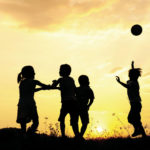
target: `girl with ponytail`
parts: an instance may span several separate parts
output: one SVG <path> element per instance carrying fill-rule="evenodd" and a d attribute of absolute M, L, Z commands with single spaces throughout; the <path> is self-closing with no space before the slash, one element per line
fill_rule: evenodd
<path fill-rule="evenodd" d="M 46 85 L 37 80 L 34 80 L 35 72 L 34 73 L 34 68 L 31 66 L 24 66 L 19 74 L 18 73 L 17 81 L 19 84 L 19 101 L 18 106 L 17 123 L 19 123 L 21 125 L 21 129 L 23 133 L 34 133 L 36 130 L 38 126 L 39 122 L 37 110 L 36 104 L 34 98 L 34 93 L 41 90 L 50 89 L 50 85 Z M 26 131 L 26 124 L 30 122 L 31 120 L 33 123 L 30 128 Z M 40 88 L 36 88 L 36 86 L 40 86 Z"/>
<path fill-rule="evenodd" d="M 18 74 L 17 80 L 18 84 L 20 82 L 22 77 L 21 72 Z"/>

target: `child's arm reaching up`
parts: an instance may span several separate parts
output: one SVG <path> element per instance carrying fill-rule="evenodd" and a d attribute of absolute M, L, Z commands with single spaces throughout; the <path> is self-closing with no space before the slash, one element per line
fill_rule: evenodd
<path fill-rule="evenodd" d="M 120 81 L 120 79 L 117 75 L 116 78 L 117 82 L 121 84 L 123 87 L 128 88 L 128 85 Z"/>
<path fill-rule="evenodd" d="M 134 69 L 134 61 L 132 61 L 131 64 L 131 68 Z"/>

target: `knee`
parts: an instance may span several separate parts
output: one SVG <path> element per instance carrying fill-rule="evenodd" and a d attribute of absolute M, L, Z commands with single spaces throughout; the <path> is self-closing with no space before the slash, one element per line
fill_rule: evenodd
<path fill-rule="evenodd" d="M 89 123 L 85 122 L 81 125 L 86 128 L 88 124 Z"/>

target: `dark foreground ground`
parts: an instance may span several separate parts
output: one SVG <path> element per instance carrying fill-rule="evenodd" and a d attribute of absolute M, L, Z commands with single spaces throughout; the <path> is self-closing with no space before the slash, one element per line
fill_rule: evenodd
<path fill-rule="evenodd" d="M 144 150 L 149 150 L 150 148 L 150 137 L 144 138 L 146 139 L 138 138 L 134 139 L 128 138 L 118 138 L 102 139 L 84 140 L 86 141 L 81 140 L 77 140 L 72 138 L 62 139 L 63 138 L 54 137 L 42 134 L 37 134 L 33 136 L 22 136 L 19 129 L 11 128 L 8 128 L 4 129 L 0 129 L 0 150 L 48 150 L 98 150 L 96 149 L 103 150 L 107 149 L 118 150 L 128 150 L 130 149 L 135 150 L 139 149 Z"/>

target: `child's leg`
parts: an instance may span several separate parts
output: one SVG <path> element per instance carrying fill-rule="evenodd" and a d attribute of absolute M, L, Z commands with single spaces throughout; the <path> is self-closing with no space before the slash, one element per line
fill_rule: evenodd
<path fill-rule="evenodd" d="M 27 132 L 30 133 L 34 133 L 36 130 L 39 124 L 39 119 L 36 107 L 35 108 L 34 110 L 31 118 L 32 118 L 33 123 L 30 128 L 29 128 Z"/>
<path fill-rule="evenodd" d="M 78 122 L 77 116 L 75 114 L 71 114 L 73 115 L 70 115 L 71 119 L 71 125 L 74 133 L 77 138 L 79 135 Z"/>
<path fill-rule="evenodd" d="M 21 129 L 22 133 L 26 133 L 26 123 L 22 123 L 24 122 L 20 123 L 21 127 Z"/>
<path fill-rule="evenodd" d="M 89 115 L 87 110 L 83 111 L 80 113 L 80 116 L 82 124 L 80 135 L 81 136 L 83 137 L 85 132 L 87 128 L 87 126 L 89 122 Z"/>
<path fill-rule="evenodd" d="M 80 134 L 82 138 L 87 128 L 87 125 L 89 124 L 82 124 L 81 130 Z"/>
<path fill-rule="evenodd" d="M 60 115 L 58 121 L 60 121 L 60 128 L 62 137 L 65 137 L 65 118 L 67 114 L 67 112 L 62 108 L 60 112 Z"/>
<path fill-rule="evenodd" d="M 132 136 L 135 136 L 139 135 L 143 134 L 141 135 L 146 136 L 146 134 L 142 125 L 140 111 L 141 113 L 141 109 L 142 107 L 140 103 L 134 103 L 134 105 L 132 105 L 130 113 L 129 117 L 130 115 L 130 123 L 134 126 L 135 130 Z"/>
<path fill-rule="evenodd" d="M 76 103 L 72 106 L 72 110 L 70 112 L 70 123 L 72 127 L 73 131 L 75 135 L 75 137 L 78 137 L 79 135 L 78 120 L 78 116 L 79 118 L 78 114 L 77 105 Z"/>

